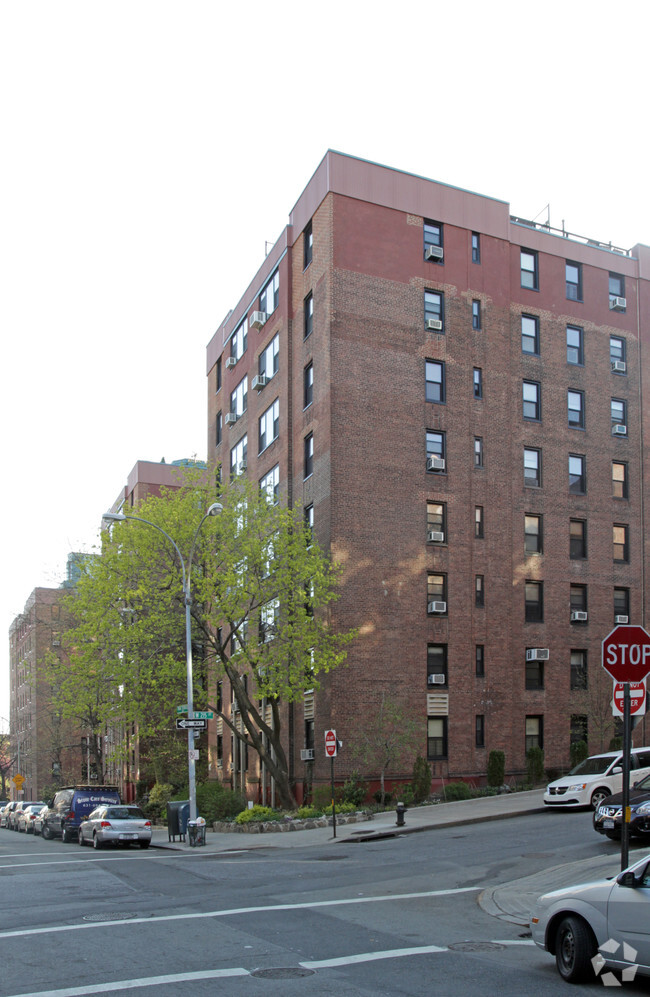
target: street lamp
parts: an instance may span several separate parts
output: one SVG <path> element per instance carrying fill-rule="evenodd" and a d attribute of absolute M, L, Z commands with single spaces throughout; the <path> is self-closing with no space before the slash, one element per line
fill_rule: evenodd
<path fill-rule="evenodd" d="M 186 568 L 185 562 L 177 544 L 167 532 L 156 524 L 141 517 L 129 516 L 119 513 L 106 512 L 102 519 L 112 522 L 131 521 L 145 523 L 162 533 L 175 549 L 182 571 L 182 580 L 185 608 L 186 654 L 187 693 L 188 719 L 194 719 L 193 700 L 193 671 L 191 633 L 191 570 L 194 551 L 201 527 L 207 518 L 221 512 L 223 508 L 221 503 L 214 502 L 208 509 L 202 518 L 195 532 Z M 190 820 L 197 820 L 194 743 L 194 731 L 191 726 L 188 730 L 188 761 Z"/>

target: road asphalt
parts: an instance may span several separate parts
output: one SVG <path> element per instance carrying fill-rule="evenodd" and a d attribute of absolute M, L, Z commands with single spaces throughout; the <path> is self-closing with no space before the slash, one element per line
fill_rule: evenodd
<path fill-rule="evenodd" d="M 337 825 L 335 837 L 332 826 L 317 828 L 260 833 L 216 832 L 207 828 L 205 846 L 191 847 L 187 838 L 170 841 L 167 828 L 155 827 L 151 847 L 199 854 L 258 849 L 355 844 L 401 835 L 488 821 L 507 819 L 538 813 L 544 810 L 543 789 L 413 808 L 406 811 L 404 826 L 398 826 L 395 812 L 378 813 L 371 821 Z M 530 876 L 485 889 L 479 897 L 479 904 L 486 913 L 518 925 L 527 926 L 534 902 L 541 894 L 568 886 L 617 875 L 620 870 L 620 854 L 613 853 L 549 868 Z"/>

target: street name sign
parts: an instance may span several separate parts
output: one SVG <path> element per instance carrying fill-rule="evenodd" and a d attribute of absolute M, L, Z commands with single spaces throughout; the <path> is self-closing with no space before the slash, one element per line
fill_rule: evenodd
<path fill-rule="evenodd" d="M 636 683 L 629 683 L 630 711 L 630 716 L 638 716 L 646 714 L 646 686 L 645 682 L 640 682 Z M 614 716 L 624 716 L 624 697 L 625 683 L 614 682 L 613 691 L 612 711 Z"/>
<path fill-rule="evenodd" d="M 193 729 L 194 730 L 207 730 L 207 719 L 176 718 L 176 729 L 185 730 Z"/>
<path fill-rule="evenodd" d="M 187 713 L 188 711 L 188 704 L 183 704 L 176 707 L 176 713 L 178 714 Z"/>
<path fill-rule="evenodd" d="M 198 719 L 213 719 L 214 715 L 212 711 L 194 711 L 193 716 Z"/>
<path fill-rule="evenodd" d="M 623 683 L 642 682 L 650 672 L 650 636 L 643 627 L 630 625 L 619 625 L 614 628 L 602 643 L 602 666 L 612 677 L 615 681 Z"/>

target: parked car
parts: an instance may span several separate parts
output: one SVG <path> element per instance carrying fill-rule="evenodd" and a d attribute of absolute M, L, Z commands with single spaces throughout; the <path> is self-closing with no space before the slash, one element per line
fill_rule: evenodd
<path fill-rule="evenodd" d="M 21 812 L 28 806 L 32 804 L 41 804 L 45 801 L 31 800 L 22 800 L 17 802 L 15 808 L 9 812 L 7 820 L 7 825 L 11 830 L 18 831 L 18 819 Z"/>
<path fill-rule="evenodd" d="M 564 980 L 575 983 L 595 978 L 596 974 L 603 976 L 603 967 L 625 970 L 627 980 L 636 974 L 650 976 L 650 860 L 648 855 L 613 878 L 553 891 L 537 899 L 531 918 L 531 931 L 535 944 L 555 955 L 557 968 Z M 594 966 L 591 959 L 598 953 L 603 957 Z"/>
<path fill-rule="evenodd" d="M 31 804 L 16 811 L 16 829 L 20 832 L 33 833 L 33 821 L 40 810 L 46 806 L 43 802 L 36 804 Z"/>
<path fill-rule="evenodd" d="M 88 844 L 98 849 L 108 844 L 127 846 L 135 842 L 143 849 L 149 848 L 152 836 L 152 827 L 151 822 L 138 806 L 130 805 L 110 805 L 99 807 L 82 819 L 78 834 L 78 841 L 81 846 Z"/>
<path fill-rule="evenodd" d="M 5 804 L 5 805 L 0 812 L 0 827 L 8 827 L 8 818 L 9 814 L 17 805 L 18 801 L 12 801 Z"/>
<path fill-rule="evenodd" d="M 635 783 L 629 791 L 630 818 L 629 829 L 630 836 L 650 842 L 650 775 Z M 594 813 L 593 822 L 594 828 L 598 833 L 603 834 L 613 840 L 620 840 L 622 827 L 622 816 L 623 792 L 606 797 Z"/>
<path fill-rule="evenodd" d="M 41 835 L 43 823 L 50 811 L 49 803 L 46 803 L 36 814 L 32 824 L 32 830 L 35 835 Z"/>
<path fill-rule="evenodd" d="M 567 775 L 548 784 L 544 797 L 544 805 L 556 807 L 592 807 L 595 811 L 606 797 L 619 792 L 622 788 L 623 757 L 621 751 L 614 751 L 592 756 L 579 763 Z M 641 779 L 650 774 L 650 748 L 634 748 L 631 752 L 631 771 L 636 779 Z"/>
<path fill-rule="evenodd" d="M 41 833 L 44 840 L 59 836 L 64 842 L 69 842 L 77 838 L 78 830 L 82 818 L 101 805 L 120 805 L 121 801 L 117 788 L 109 786 L 82 786 L 63 788 L 56 793 L 41 824 Z"/>

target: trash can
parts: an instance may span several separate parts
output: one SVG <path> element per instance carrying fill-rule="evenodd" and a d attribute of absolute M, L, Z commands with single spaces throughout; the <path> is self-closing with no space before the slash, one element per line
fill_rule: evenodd
<path fill-rule="evenodd" d="M 177 835 L 180 840 L 185 840 L 188 819 L 189 817 L 189 801 L 169 801 L 167 806 L 168 840 L 175 841 Z"/>
<path fill-rule="evenodd" d="M 189 821 L 187 827 L 188 839 L 190 847 L 201 846 L 205 846 L 206 842 L 206 823 L 204 818 L 198 817 L 196 821 Z"/>

